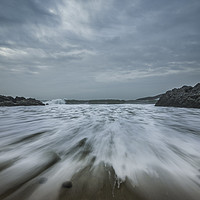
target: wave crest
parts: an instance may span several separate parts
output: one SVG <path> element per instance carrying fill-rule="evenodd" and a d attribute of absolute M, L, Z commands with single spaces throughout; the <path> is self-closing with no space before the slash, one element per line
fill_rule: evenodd
<path fill-rule="evenodd" d="M 51 105 L 58 104 L 66 104 L 65 100 L 63 99 L 55 99 L 51 100 L 44 103 Z"/>

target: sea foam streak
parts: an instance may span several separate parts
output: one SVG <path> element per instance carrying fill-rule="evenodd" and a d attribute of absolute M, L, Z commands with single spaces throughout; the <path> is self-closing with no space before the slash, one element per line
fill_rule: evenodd
<path fill-rule="evenodd" d="M 28 107 L 0 108 L 0 181 L 0 187 L 5 189 L 1 192 L 0 199 L 28 199 L 32 200 L 55 199 L 171 199 L 200 199 L 200 110 L 196 109 L 170 108 L 155 107 L 151 105 L 127 105 L 51 105 L 43 107 Z M 73 188 L 67 190 L 60 187 L 65 180 L 72 180 Z M 47 178 L 46 183 L 39 185 L 37 179 L 42 176 Z M 24 178 L 19 178 L 21 182 L 17 184 L 16 177 L 19 171 Z M 15 177 L 15 186 L 11 177 Z M 39 173 L 34 173 L 36 168 Z M 20 168 L 24 168 L 24 173 Z M 45 159 L 41 160 L 44 155 Z"/>

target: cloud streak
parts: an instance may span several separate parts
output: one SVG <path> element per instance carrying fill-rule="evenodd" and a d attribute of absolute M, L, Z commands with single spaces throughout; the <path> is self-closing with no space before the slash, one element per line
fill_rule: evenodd
<path fill-rule="evenodd" d="M 167 67 L 163 67 L 161 68 L 157 68 L 151 69 L 151 68 L 144 70 L 146 69 L 141 70 L 137 70 L 119 71 L 110 71 L 99 73 L 95 78 L 97 82 L 130 82 L 135 80 L 136 79 L 141 79 L 151 77 L 160 77 L 164 76 L 180 74 L 187 73 L 196 72 L 200 72 L 200 69 L 196 70 L 192 68 L 184 67 L 178 68 L 180 69 L 175 69 Z"/>

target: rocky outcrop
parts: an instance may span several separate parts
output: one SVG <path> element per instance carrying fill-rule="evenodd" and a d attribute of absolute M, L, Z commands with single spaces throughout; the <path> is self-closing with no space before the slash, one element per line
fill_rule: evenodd
<path fill-rule="evenodd" d="M 177 107 L 196 108 L 200 108 L 200 82 L 193 87 L 189 86 L 184 86 L 181 88 L 171 90 L 162 95 L 155 105 L 158 106 L 168 106 Z"/>
<path fill-rule="evenodd" d="M 29 98 L 19 97 L 18 96 L 14 98 L 10 96 L 6 96 L 0 95 L 0 106 L 29 106 L 44 105 L 42 102 L 33 98 Z"/>

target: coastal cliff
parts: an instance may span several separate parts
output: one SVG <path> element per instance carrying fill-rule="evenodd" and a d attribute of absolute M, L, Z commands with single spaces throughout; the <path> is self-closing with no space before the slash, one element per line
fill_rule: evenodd
<path fill-rule="evenodd" d="M 166 106 L 177 107 L 196 108 L 200 108 L 200 82 L 193 87 L 191 86 L 184 86 L 180 88 L 177 89 L 177 88 L 167 91 L 166 93 L 162 95 L 155 105 L 156 106 Z"/>
<path fill-rule="evenodd" d="M 14 98 L 10 96 L 6 96 L 0 95 L 0 106 L 29 106 L 44 105 L 42 102 L 33 98 L 29 98 L 19 97 L 18 96 Z"/>

